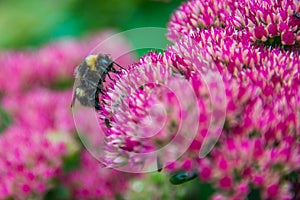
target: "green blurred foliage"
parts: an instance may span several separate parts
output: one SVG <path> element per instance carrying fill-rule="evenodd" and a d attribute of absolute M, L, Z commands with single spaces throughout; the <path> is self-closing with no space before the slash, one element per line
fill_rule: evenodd
<path fill-rule="evenodd" d="M 87 1 L 83 0 L 46 0 L 42 1 L 38 0 L 2 0 L 0 3 L 0 49 L 11 48 L 19 48 L 31 46 L 38 46 L 51 40 L 65 36 L 72 36 L 79 37 L 87 33 L 107 28 L 114 28 L 121 31 L 139 27 L 145 27 L 149 26 L 160 27 L 165 27 L 169 19 L 172 12 L 181 4 L 182 0 L 171 0 L 168 2 L 148 0 L 91 0 Z"/>
<path fill-rule="evenodd" d="M 195 179 L 176 186 L 169 182 L 170 174 L 160 173 L 150 173 L 144 175 L 143 179 L 136 179 L 131 182 L 128 192 L 124 197 L 126 198 L 124 199 L 137 200 L 143 199 L 148 200 L 154 200 L 169 199 L 178 200 L 197 199 L 206 200 L 210 199 L 212 195 L 215 191 L 210 184 L 204 184 L 199 182 L 198 179 Z"/>
<path fill-rule="evenodd" d="M 1 107 L 0 108 L 0 134 L 3 133 L 4 130 L 11 124 L 12 120 L 12 119 L 9 113 Z"/>
<path fill-rule="evenodd" d="M 72 0 L 56 1 L 45 0 L 47 1 L 29 0 L 25 1 L 17 0 L 2 0 L 0 3 L 0 46 L 5 48 L 18 47 L 36 44 L 44 40 L 50 39 L 50 35 L 57 25 L 62 24 L 69 14 L 70 6 L 76 1 Z"/>
<path fill-rule="evenodd" d="M 58 182 L 53 184 L 56 186 L 54 187 L 47 192 L 43 198 L 45 200 L 69 200 L 71 199 L 71 195 L 69 189 L 65 187 Z"/>

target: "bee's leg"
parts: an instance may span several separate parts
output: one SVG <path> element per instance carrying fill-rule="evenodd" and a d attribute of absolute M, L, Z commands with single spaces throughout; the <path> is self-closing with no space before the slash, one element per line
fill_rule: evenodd
<path fill-rule="evenodd" d="M 95 109 L 97 110 L 101 110 L 100 103 L 95 102 Z"/>
<path fill-rule="evenodd" d="M 95 108 L 96 110 L 100 110 L 101 109 L 100 105 L 99 96 L 99 92 L 100 92 L 102 91 L 97 89 L 95 95 Z"/>
<path fill-rule="evenodd" d="M 97 110 L 101 110 L 101 108 L 100 103 L 95 102 L 95 109 Z"/>
<path fill-rule="evenodd" d="M 116 70 L 116 69 L 112 67 L 111 70 L 112 68 L 111 72 L 118 74 L 122 73 L 121 72 L 120 70 Z"/>
<path fill-rule="evenodd" d="M 100 92 L 103 96 L 105 93 L 101 90 L 99 90 L 99 94 Z"/>
<path fill-rule="evenodd" d="M 102 79 L 101 81 L 100 79 L 97 87 L 97 91 L 99 95 L 100 92 L 103 96 L 105 93 L 103 91 Z"/>
<path fill-rule="evenodd" d="M 114 81 L 109 74 L 108 72 L 107 75 L 108 76 L 110 80 Z"/>
<path fill-rule="evenodd" d="M 118 72 L 114 67 L 110 68 L 113 69 L 111 71 L 115 73 L 119 73 Z"/>

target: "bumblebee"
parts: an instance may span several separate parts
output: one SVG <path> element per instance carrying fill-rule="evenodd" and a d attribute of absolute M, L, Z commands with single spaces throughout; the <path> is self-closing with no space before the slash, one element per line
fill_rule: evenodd
<path fill-rule="evenodd" d="M 121 71 L 117 71 L 114 67 L 114 64 L 118 65 L 120 68 L 125 69 L 111 60 L 108 55 L 97 54 L 99 55 L 91 55 L 87 56 L 83 62 L 75 69 L 75 85 L 73 97 L 71 107 L 73 107 L 76 99 L 84 106 L 93 107 L 98 110 L 100 110 L 99 93 L 103 93 L 103 83 L 107 75 L 111 80 L 113 80 L 109 74 L 109 72 L 119 73 Z"/>

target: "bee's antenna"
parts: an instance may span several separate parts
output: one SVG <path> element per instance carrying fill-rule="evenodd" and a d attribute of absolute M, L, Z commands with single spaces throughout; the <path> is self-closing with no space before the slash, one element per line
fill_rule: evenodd
<path fill-rule="evenodd" d="M 124 70 L 127 70 L 125 68 L 121 66 L 117 63 L 113 61 L 113 63 L 117 65 L 119 67 Z"/>

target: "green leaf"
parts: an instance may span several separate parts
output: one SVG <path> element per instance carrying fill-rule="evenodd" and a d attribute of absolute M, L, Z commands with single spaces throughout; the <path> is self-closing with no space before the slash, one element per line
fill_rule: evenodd
<path fill-rule="evenodd" d="M 57 185 L 56 187 L 48 191 L 44 197 L 45 200 L 50 200 L 54 199 L 59 200 L 66 200 L 71 199 L 70 197 L 70 193 L 69 189 L 61 185 Z"/>
<path fill-rule="evenodd" d="M 252 188 L 250 192 L 247 197 L 248 200 L 261 200 L 261 193 L 259 188 Z"/>
<path fill-rule="evenodd" d="M 68 78 L 59 78 L 61 79 L 57 79 L 51 86 L 52 89 L 57 90 L 62 90 L 71 88 L 73 86 L 74 82 L 73 77 L 72 79 Z"/>
<path fill-rule="evenodd" d="M 180 172 L 174 175 L 170 178 L 170 182 L 175 185 L 178 185 L 186 182 L 192 180 L 198 176 L 198 174 L 194 171 L 188 171 L 184 172 Z"/>
<path fill-rule="evenodd" d="M 63 170 L 64 172 L 68 172 L 79 167 L 80 163 L 81 154 L 80 151 L 76 151 L 76 152 L 72 154 L 65 157 L 64 156 L 63 163 Z"/>
<path fill-rule="evenodd" d="M 289 175 L 288 174 L 286 178 L 289 182 L 290 181 L 294 183 L 299 183 L 298 176 L 299 176 L 297 172 L 295 171 L 291 172 Z"/>
<path fill-rule="evenodd" d="M 1 133 L 10 125 L 12 121 L 10 116 L 0 105 L 0 124 L 1 122 L 0 127 L 0 133 Z"/>
<path fill-rule="evenodd" d="M 195 179 L 188 183 L 189 185 L 189 187 L 187 189 L 186 194 L 184 199 L 196 199 L 207 200 L 211 199 L 212 195 L 216 192 L 212 185 L 209 183 L 205 183 L 201 182 L 197 179 Z M 180 187 L 182 187 L 181 185 Z"/>

